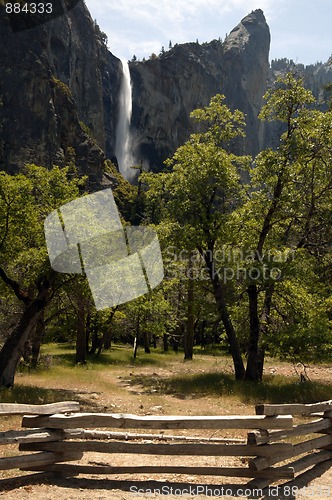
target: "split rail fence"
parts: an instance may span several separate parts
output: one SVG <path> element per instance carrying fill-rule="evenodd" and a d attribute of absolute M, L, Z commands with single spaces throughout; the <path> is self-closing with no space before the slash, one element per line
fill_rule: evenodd
<path fill-rule="evenodd" d="M 176 474 L 252 478 L 257 486 L 263 488 L 276 481 L 293 479 L 297 474 L 321 462 L 332 460 L 332 401 L 312 404 L 257 405 L 255 416 L 143 416 L 126 414 L 80 413 L 79 402 L 65 402 L 46 405 L 0 404 L 0 415 L 23 415 L 22 426 L 25 430 L 0 432 L 0 445 L 17 444 L 22 454 L 0 458 L 0 470 L 17 469 L 39 473 L 56 473 L 69 476 L 84 474 L 136 474 Z M 119 454 L 150 455 L 165 456 L 246 457 L 242 467 L 169 465 L 134 465 L 132 458 L 128 457 L 129 465 L 114 466 L 110 465 L 88 465 L 81 462 L 85 452 L 91 452 L 114 455 Z M 169 430 L 190 430 L 194 429 L 220 431 L 232 429 L 244 429 L 248 431 L 246 440 L 211 437 L 191 437 L 187 435 L 164 434 Z M 294 417 L 301 417 L 301 423 L 295 424 Z M 117 431 L 104 429 L 122 429 Z M 127 432 L 128 428 L 136 432 Z"/>

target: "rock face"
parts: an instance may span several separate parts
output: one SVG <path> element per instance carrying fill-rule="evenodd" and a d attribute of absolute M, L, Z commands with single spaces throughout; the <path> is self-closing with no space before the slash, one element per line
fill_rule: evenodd
<path fill-rule="evenodd" d="M 225 77 L 222 90 L 225 95 L 230 106 L 239 109 L 246 114 L 246 141 L 244 145 L 244 152 L 256 155 L 264 145 L 264 127 L 258 117 L 260 111 L 263 104 L 263 97 L 267 88 L 269 69 L 270 32 L 262 10 L 256 10 L 244 18 L 240 23 L 230 34 L 227 38 L 224 45 L 223 64 Z"/>
<path fill-rule="evenodd" d="M 329 94 L 325 87 L 332 82 L 332 56 L 326 63 L 319 62 L 305 66 L 302 64 L 296 64 L 293 60 L 289 60 L 286 58 L 274 60 L 271 61 L 270 73 L 269 78 L 272 84 L 278 76 L 286 73 L 292 70 L 296 74 L 301 75 L 304 81 L 305 86 L 310 89 L 317 100 L 321 109 L 327 109 L 327 102 L 329 99 Z"/>
<path fill-rule="evenodd" d="M 233 109 L 238 108 L 247 115 L 247 137 L 244 143 L 238 146 L 244 152 L 255 154 L 263 144 L 263 129 L 257 118 L 262 102 L 262 97 L 266 89 L 269 69 L 268 57 L 270 42 L 270 34 L 262 10 L 256 10 L 244 18 L 241 22 L 229 35 L 224 42 L 216 40 L 206 44 L 190 43 L 176 46 L 169 51 L 145 62 L 135 62 L 130 65 L 133 87 L 133 107 L 132 134 L 138 161 L 147 159 L 152 167 L 160 167 L 164 159 L 175 151 L 188 137 L 193 128 L 189 118 L 190 112 L 196 108 L 206 106 L 214 94 L 221 93 L 225 95 L 227 104 Z"/>
<path fill-rule="evenodd" d="M 103 35 L 93 22 L 83 2 L 79 2 L 73 10 L 45 24 L 23 31 L 13 32 L 6 16 L 2 11 L 0 19 L 0 57 L 1 63 L 0 86 L 1 112 L 0 119 L 1 133 L 0 156 L 0 167 L 10 171 L 21 167 L 25 163 L 32 162 L 49 167 L 54 164 L 63 165 L 75 156 L 78 168 L 83 173 L 88 174 L 92 182 L 100 182 L 105 152 L 109 158 L 113 155 L 113 140 L 116 121 L 120 63 L 107 49 Z"/>
<path fill-rule="evenodd" d="M 2 127 L 0 150 L 0 167 L 10 170 L 20 168 L 24 163 L 32 162 L 47 166 L 63 165 L 75 156 L 80 172 L 88 174 L 93 181 L 100 181 L 104 156 L 116 162 L 114 152 L 116 123 L 119 113 L 118 107 L 121 78 L 121 63 L 107 48 L 104 35 L 92 20 L 83 2 L 79 2 L 72 10 L 52 21 L 30 29 L 12 33 L 8 19 L 3 12 L 0 18 L 0 58 L 2 66 L 0 81 L 0 96 L 2 103 L 0 123 Z M 261 128 L 257 118 L 266 84 L 269 69 L 268 58 L 270 38 L 269 29 L 261 10 L 257 10 L 242 20 L 223 43 L 217 40 L 205 44 L 191 43 L 176 46 L 168 52 L 144 62 L 132 63 L 130 68 L 133 87 L 132 137 L 135 145 L 137 161 L 144 160 L 158 169 L 162 167 L 163 160 L 172 154 L 188 137 L 193 128 L 189 118 L 191 110 L 208 104 L 211 97 L 217 93 L 225 93 L 229 107 L 242 109 L 247 115 L 248 122 L 246 143 L 241 145 L 239 149 L 254 154 L 262 144 Z"/>
<path fill-rule="evenodd" d="M 115 135 L 119 112 L 119 99 L 122 70 L 121 62 L 107 49 L 106 36 L 92 20 L 84 2 L 73 0 L 64 0 L 71 10 L 47 23 L 14 33 L 4 10 L 0 8 L 0 169 L 14 171 L 31 162 L 49 167 L 55 164 L 62 166 L 75 159 L 80 172 L 89 175 L 90 183 L 97 188 L 104 185 L 103 165 L 105 157 L 115 162 Z M 268 60 L 270 33 L 262 10 L 255 10 L 241 21 L 224 41 L 214 40 L 209 43 L 189 43 L 175 46 L 170 50 L 146 61 L 130 63 L 133 92 L 133 109 L 131 133 L 136 162 L 145 161 L 155 170 L 161 169 L 164 161 L 186 140 L 194 128 L 189 116 L 192 110 L 208 105 L 211 97 L 218 93 L 224 94 L 231 109 L 240 109 L 246 114 L 247 136 L 235 145 L 238 153 L 256 154 L 262 147 L 272 144 L 277 128 L 260 124 L 258 117 L 266 88 L 279 74 L 287 71 L 292 64 L 287 59 L 275 61 L 270 69 Z M 306 83 L 317 97 L 322 97 L 322 86 L 332 80 L 332 64 L 305 66 L 297 65 L 295 69 L 304 74 Z"/>

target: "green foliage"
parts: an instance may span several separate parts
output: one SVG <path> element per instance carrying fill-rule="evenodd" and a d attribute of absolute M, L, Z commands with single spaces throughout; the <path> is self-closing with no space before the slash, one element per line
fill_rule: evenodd
<path fill-rule="evenodd" d="M 137 186 L 132 185 L 128 180 L 124 179 L 120 172 L 116 168 L 114 164 L 110 160 L 106 160 L 104 164 L 104 171 L 111 176 L 114 181 L 115 186 L 113 189 L 114 198 L 121 214 L 125 221 L 130 222 L 137 225 L 139 212 L 140 212 L 140 201 L 138 197 L 138 190 Z"/>
<path fill-rule="evenodd" d="M 172 159 L 167 160 L 165 164 L 171 171 L 167 173 L 154 174 L 148 173 L 142 174 L 140 178 L 148 187 L 146 195 L 147 204 L 152 222 L 167 220 L 168 227 L 175 229 L 179 225 L 182 235 L 182 245 L 187 249 L 208 246 L 208 240 L 215 240 L 220 234 L 226 230 L 226 223 L 228 216 L 237 204 L 241 202 L 241 188 L 239 184 L 239 168 L 247 168 L 249 157 L 239 157 L 226 151 L 221 145 L 228 143 L 234 138 L 243 134 L 243 114 L 237 111 L 233 113 L 223 103 L 224 96 L 219 95 L 212 99 L 210 105 L 204 109 L 194 111 L 191 116 L 197 122 L 204 125 L 205 131 L 191 135 L 189 140 L 176 151 Z"/>
<path fill-rule="evenodd" d="M 55 167 L 51 170 L 34 165 L 27 165 L 20 174 L 12 175 L 0 171 L 0 268 L 4 269 L 8 277 L 16 282 L 19 287 L 26 290 L 31 298 L 35 295 L 40 279 L 49 273 L 50 269 L 45 242 L 44 231 L 44 220 L 51 211 L 80 196 L 81 189 L 85 182 L 85 178 L 68 178 L 68 168 L 62 169 Z M 6 312 L 3 325 L 14 320 L 12 315 L 18 314 L 20 310 L 17 305 L 17 301 L 12 290 L 1 279 L 0 286 L 2 301 L 2 312 Z"/>
<path fill-rule="evenodd" d="M 62 81 L 58 79 L 53 76 L 52 80 L 55 85 L 57 89 L 59 89 L 62 94 L 66 96 L 70 99 L 73 99 L 73 95 L 69 87 Z"/>
<path fill-rule="evenodd" d="M 257 156 L 250 172 L 251 182 L 248 201 L 233 214 L 234 231 L 238 230 L 244 249 L 255 248 L 259 256 L 243 264 L 249 269 L 254 265 L 263 276 L 263 270 L 275 266 L 280 272 L 278 279 L 274 281 L 271 311 L 267 327 L 268 333 L 264 340 L 266 347 L 276 354 L 304 359 L 318 359 L 331 353 L 332 327 L 326 302 L 330 294 L 330 288 L 324 275 L 331 264 L 331 245 L 332 239 L 331 224 L 332 184 L 331 157 L 332 139 L 332 113 L 324 113 L 313 108 L 314 98 L 310 92 L 303 87 L 302 81 L 289 74 L 277 80 L 276 87 L 266 94 L 267 101 L 261 112 L 261 117 L 268 120 L 278 119 L 286 124 L 286 131 L 281 135 L 279 147 L 275 150 L 264 150 Z M 263 307 L 263 294 L 268 292 L 271 280 L 255 281 L 260 287 L 260 312 Z"/>
<path fill-rule="evenodd" d="M 191 118 L 198 123 L 205 125 L 206 131 L 200 134 L 199 138 L 205 142 L 211 142 L 215 144 L 227 146 L 234 138 L 245 135 L 244 129 L 245 125 L 244 115 L 241 111 L 237 110 L 233 112 L 224 104 L 225 96 L 220 94 L 218 94 L 212 98 L 208 106 L 202 109 L 197 109 L 191 113 Z"/>
<path fill-rule="evenodd" d="M 167 337 L 177 346 L 184 337 L 190 319 L 194 319 L 196 344 L 216 343 L 225 348 L 228 343 L 221 317 L 225 309 L 234 328 L 242 353 L 247 351 L 254 317 L 258 321 L 260 343 L 270 355 L 290 358 L 296 361 L 329 359 L 332 354 L 332 306 L 331 293 L 332 271 L 332 113 L 316 110 L 314 97 L 292 73 L 277 80 L 275 87 L 267 92 L 265 105 L 260 114 L 261 119 L 281 121 L 283 129 L 278 148 L 261 151 L 254 159 L 234 154 L 234 144 L 244 136 L 245 122 L 243 113 L 228 109 L 222 95 L 215 96 L 205 108 L 193 111 L 192 116 L 197 131 L 165 163 L 165 171 L 158 173 L 141 173 L 137 187 L 125 180 L 110 161 L 105 162 L 105 172 L 114 184 L 113 193 L 124 223 L 153 225 L 158 234 L 165 266 L 165 279 L 152 293 L 121 306 L 111 318 L 109 310 L 99 314 L 94 310 L 86 281 L 74 278 L 63 284 L 48 307 L 47 340 L 75 340 L 79 314 L 86 322 L 97 323 L 99 336 L 110 331 L 112 340 L 132 343 L 136 335 L 140 344 Z M 31 164 L 14 177 L 0 171 L 0 267 L 33 297 L 36 293 L 38 282 L 49 270 L 43 228 L 44 219 L 51 211 L 80 196 L 85 181 L 76 177 L 75 151 L 70 148 L 65 152 L 68 168 L 48 170 Z M 20 310 L 17 300 L 8 286 L 0 280 L 1 306 L 0 321 L 5 335 Z M 250 385 L 228 385 L 227 379 L 217 381 L 212 376 L 195 380 L 195 391 L 204 391 L 210 386 L 228 395 L 231 391 L 249 391 Z M 268 400 L 285 400 L 284 392 L 269 388 L 269 379 L 266 386 L 259 386 Z M 68 88 L 56 79 L 55 84 L 68 96 Z M 250 303 L 249 288 L 255 287 L 256 299 Z M 222 309 L 217 307 L 218 293 L 223 295 Z M 188 279 L 194 280 L 189 298 Z M 220 287 L 212 274 L 218 274 Z M 190 383 L 174 381 L 175 386 Z M 110 359 L 105 352 L 103 361 Z"/>
<path fill-rule="evenodd" d="M 248 287 L 254 285 L 257 295 L 256 312 L 263 346 L 275 355 L 290 356 L 294 359 L 317 359 L 330 356 L 332 343 L 331 302 L 332 184 L 332 113 L 319 111 L 314 108 L 315 98 L 292 73 L 277 80 L 275 88 L 269 90 L 265 96 L 266 102 L 260 114 L 261 119 L 282 121 L 285 125 L 278 148 L 263 150 L 252 162 L 249 157 L 233 155 L 230 151 L 234 140 L 244 135 L 244 115 L 238 111 L 231 112 L 224 103 L 224 96 L 216 95 L 207 107 L 193 112 L 191 117 L 197 122 L 199 130 L 165 162 L 168 172 L 142 174 L 140 178 L 146 189 L 145 196 L 147 221 L 155 223 L 165 255 L 169 254 L 170 243 L 179 252 L 197 250 L 203 256 L 210 250 L 221 271 L 233 276 L 226 285 L 226 298 L 241 346 L 246 349 L 253 311 L 247 296 Z M 201 315 L 206 315 L 208 301 L 202 301 L 202 296 L 208 297 L 211 290 L 200 273 L 199 297 L 204 306 Z M 168 271 L 170 266 L 186 279 L 185 264 L 165 259 Z M 250 182 L 244 186 L 242 182 L 242 170 L 250 174 Z"/>
<path fill-rule="evenodd" d="M 25 265 L 27 270 L 34 268 L 39 260 L 45 258 L 46 254 L 43 227 L 44 220 L 50 212 L 80 195 L 80 188 L 86 180 L 76 178 L 71 180 L 67 179 L 68 170 L 55 167 L 51 170 L 33 165 L 27 165 L 21 173 L 12 176 L 4 172 L 0 172 L 0 224 L 1 234 L 0 247 L 1 251 L 0 258 L 1 265 L 8 265 L 12 268 L 23 268 Z M 28 271 L 25 278 L 31 281 L 32 277 Z"/>
<path fill-rule="evenodd" d="M 313 104 L 315 99 L 310 91 L 304 88 L 302 79 L 296 78 L 294 74 L 290 72 L 284 76 L 278 77 L 274 87 L 267 91 L 264 98 L 267 101 L 260 114 L 260 118 L 271 121 L 275 120 L 279 120 L 288 124 L 291 119 L 293 121 L 292 126 L 296 126 L 296 114 L 301 110 L 305 109 L 308 104 Z"/>
<path fill-rule="evenodd" d="M 81 121 L 79 122 L 80 126 L 82 130 L 83 130 L 85 134 L 95 142 L 94 134 L 93 133 L 91 129 L 85 122 Z"/>

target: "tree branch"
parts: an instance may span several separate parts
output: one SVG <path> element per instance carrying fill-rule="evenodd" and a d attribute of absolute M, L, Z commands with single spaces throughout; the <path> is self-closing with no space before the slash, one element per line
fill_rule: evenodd
<path fill-rule="evenodd" d="M 21 301 L 26 305 L 29 305 L 32 301 L 30 297 L 29 298 L 28 293 L 21 289 L 19 283 L 14 280 L 11 279 L 6 273 L 3 268 L 0 267 L 0 277 L 13 291 L 17 298 Z"/>

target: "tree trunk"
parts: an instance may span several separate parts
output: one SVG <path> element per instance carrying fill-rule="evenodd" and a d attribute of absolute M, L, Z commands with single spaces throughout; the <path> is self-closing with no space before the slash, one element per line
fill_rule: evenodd
<path fill-rule="evenodd" d="M 224 291 L 220 284 L 214 286 L 215 296 L 217 300 L 217 304 L 226 333 L 228 340 L 233 361 L 235 373 L 236 380 L 240 380 L 244 379 L 245 374 L 245 370 L 243 361 L 237 337 L 230 317 L 228 313 L 225 297 Z"/>
<path fill-rule="evenodd" d="M 260 323 L 258 313 L 258 292 L 256 284 L 250 284 L 248 287 L 249 307 L 250 325 L 250 329 L 248 351 L 248 355 L 247 366 L 245 376 L 245 380 L 252 380 L 256 381 L 261 379 L 260 374 L 261 370 L 259 366 L 260 362 L 258 349 L 260 333 Z"/>
<path fill-rule="evenodd" d="M 89 352 L 89 347 L 91 331 L 91 314 L 89 311 L 86 318 L 85 336 L 86 338 L 86 352 Z"/>
<path fill-rule="evenodd" d="M 236 380 L 242 380 L 245 376 L 245 369 L 237 337 L 230 317 L 228 311 L 226 300 L 225 291 L 218 274 L 215 270 L 215 263 L 212 256 L 213 254 L 213 248 L 207 253 L 203 253 L 213 287 L 213 291 L 219 313 L 227 335 L 234 366 Z"/>
<path fill-rule="evenodd" d="M 263 374 L 265 351 L 264 347 L 260 343 L 263 336 L 267 333 L 273 296 L 275 286 L 273 282 L 268 287 L 265 292 L 264 302 L 261 316 L 259 319 L 258 306 L 258 294 L 257 285 L 252 284 L 248 288 L 249 305 L 250 325 L 250 332 L 248 352 L 248 359 L 245 379 L 250 380 L 262 380 Z"/>
<path fill-rule="evenodd" d="M 31 366 L 32 368 L 36 368 L 39 360 L 41 344 L 45 326 L 44 325 L 44 317 L 45 309 L 43 309 L 39 320 L 37 323 L 33 337 L 31 343 Z"/>
<path fill-rule="evenodd" d="M 113 332 L 112 333 L 112 328 L 110 325 L 105 332 L 103 336 L 103 347 L 105 350 L 109 350 L 111 348 Z"/>
<path fill-rule="evenodd" d="M 163 348 L 164 352 L 168 352 L 169 349 L 168 340 L 169 337 L 167 333 L 164 333 L 163 338 Z"/>
<path fill-rule="evenodd" d="M 258 365 L 260 380 L 262 380 L 263 376 L 264 363 L 265 355 L 265 349 L 263 344 L 262 346 L 262 339 L 264 345 L 264 337 L 267 335 L 270 323 L 270 315 L 272 304 L 272 299 L 275 288 L 275 284 L 273 283 L 268 286 L 268 287 L 265 293 L 263 308 L 260 320 L 260 340 L 258 348 Z"/>
<path fill-rule="evenodd" d="M 13 387 L 14 383 L 15 373 L 23 352 L 25 344 L 29 339 L 43 314 L 44 309 L 50 301 L 49 292 L 50 284 L 48 283 L 43 286 L 35 299 L 32 299 L 31 303 L 27 305 L 19 321 L 19 322 L 10 335 L 3 346 L 0 353 L 0 386 L 8 388 Z"/>
<path fill-rule="evenodd" d="M 194 315 L 194 281 L 189 276 L 188 281 L 187 308 L 187 321 L 186 328 L 184 334 L 184 360 L 192 360 L 193 358 L 194 331 L 195 320 Z"/>
<path fill-rule="evenodd" d="M 97 350 L 101 350 L 101 346 L 102 338 L 101 340 L 98 336 L 98 331 L 96 328 L 93 332 L 91 339 L 91 347 L 89 351 L 88 350 L 89 354 L 95 354 Z"/>
<path fill-rule="evenodd" d="M 201 324 L 200 327 L 200 344 L 202 349 L 204 349 L 206 345 L 206 333 L 205 335 L 207 321 L 204 319 Z"/>
<path fill-rule="evenodd" d="M 106 350 L 110 349 L 111 347 L 113 333 L 112 332 L 112 321 L 115 314 L 118 308 L 118 306 L 116 306 L 110 313 L 108 320 L 108 327 L 105 331 L 103 335 L 102 342 L 102 348 Z"/>
<path fill-rule="evenodd" d="M 262 380 L 263 376 L 264 363 L 265 357 L 265 351 L 264 347 L 260 347 L 259 345 L 257 355 L 257 363 L 259 380 Z"/>
<path fill-rule="evenodd" d="M 76 349 L 76 364 L 86 364 L 86 353 L 87 355 L 86 346 L 86 340 L 85 317 L 85 313 L 84 306 L 81 301 L 78 303 L 77 322 L 77 326 Z"/>
<path fill-rule="evenodd" d="M 105 333 L 103 337 L 103 347 L 106 351 L 107 350 L 111 349 L 112 341 L 112 330 L 110 326 Z"/>
<path fill-rule="evenodd" d="M 143 328 L 142 335 L 144 347 L 145 353 L 146 353 L 150 354 L 151 350 L 150 351 L 149 336 L 145 328 Z"/>

